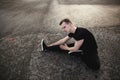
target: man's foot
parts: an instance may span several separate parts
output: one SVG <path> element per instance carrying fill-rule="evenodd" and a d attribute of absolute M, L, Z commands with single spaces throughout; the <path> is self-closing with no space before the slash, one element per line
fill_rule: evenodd
<path fill-rule="evenodd" d="M 79 50 L 75 51 L 69 51 L 68 54 L 77 53 L 83 54 L 83 50 Z"/>
<path fill-rule="evenodd" d="M 41 51 L 45 51 L 47 49 L 47 45 L 45 43 L 43 38 L 41 41 Z"/>

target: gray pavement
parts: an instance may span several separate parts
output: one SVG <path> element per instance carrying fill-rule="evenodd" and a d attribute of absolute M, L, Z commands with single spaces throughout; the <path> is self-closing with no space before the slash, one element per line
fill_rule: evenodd
<path fill-rule="evenodd" d="M 120 5 L 120 1 L 118 0 L 58 0 L 60 4 L 72 5 L 75 4 L 88 4 L 97 5 L 95 4 L 100 5 Z"/>
<path fill-rule="evenodd" d="M 68 0 L 69 1 L 61 0 L 9 0 L 1 0 L 0 3 L 0 80 L 119 80 L 120 78 L 120 56 L 119 58 L 120 47 L 119 42 L 120 44 L 120 10 L 119 1 L 117 0 L 108 0 L 104 1 L 94 0 L 91 1 L 75 0 L 76 1 Z M 44 38 L 47 44 L 51 43 L 57 40 L 58 40 L 66 35 L 66 33 L 63 33 L 58 25 L 60 20 L 67 17 L 70 18 L 75 24 L 75 25 L 84 27 L 90 30 L 95 36 L 96 40 L 98 44 L 98 48 L 101 64 L 101 69 L 98 71 L 93 71 L 86 66 L 81 60 L 79 57 L 66 54 L 62 53 L 50 52 L 40 52 L 41 48 L 40 49 L 39 44 L 42 38 Z"/>

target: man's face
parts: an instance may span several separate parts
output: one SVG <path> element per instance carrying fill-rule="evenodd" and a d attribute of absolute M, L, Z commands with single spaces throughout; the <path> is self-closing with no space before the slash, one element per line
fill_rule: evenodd
<path fill-rule="evenodd" d="M 62 28 L 64 32 L 70 32 L 70 27 L 71 23 L 67 23 L 63 22 L 61 25 Z"/>

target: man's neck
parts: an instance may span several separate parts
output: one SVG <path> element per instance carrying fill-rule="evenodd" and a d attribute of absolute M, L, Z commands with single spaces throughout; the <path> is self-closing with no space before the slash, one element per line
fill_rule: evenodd
<path fill-rule="evenodd" d="M 73 26 L 72 25 L 71 32 L 71 33 L 75 33 L 75 30 L 76 32 L 77 27 Z"/>

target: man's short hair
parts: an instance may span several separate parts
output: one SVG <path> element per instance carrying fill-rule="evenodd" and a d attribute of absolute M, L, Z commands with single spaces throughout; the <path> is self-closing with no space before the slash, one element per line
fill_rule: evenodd
<path fill-rule="evenodd" d="M 72 23 L 68 18 L 64 18 L 66 19 L 61 20 L 59 24 L 60 25 L 64 22 L 68 24 L 68 23 Z"/>

